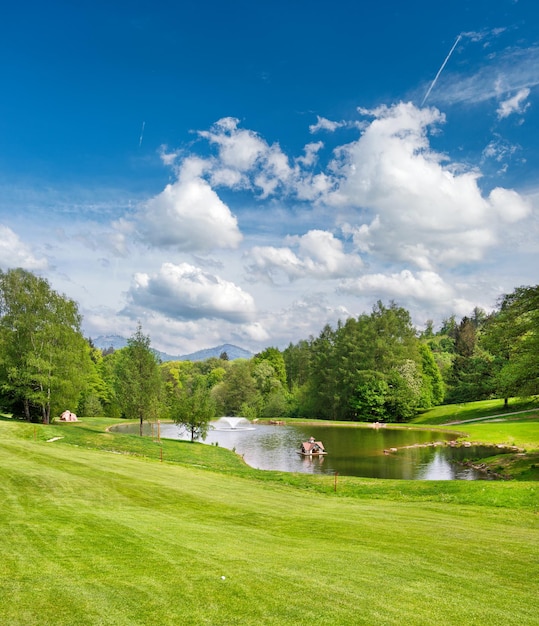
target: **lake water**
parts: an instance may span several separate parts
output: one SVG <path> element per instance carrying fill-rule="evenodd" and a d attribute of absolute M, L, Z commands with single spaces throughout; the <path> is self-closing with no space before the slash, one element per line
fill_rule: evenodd
<path fill-rule="evenodd" d="M 293 425 L 279 426 L 254 424 L 248 429 L 210 430 L 204 443 L 222 446 L 232 450 L 241 455 L 247 464 L 257 469 L 318 474 L 334 474 L 378 478 L 427 480 L 479 480 L 489 478 L 486 474 L 461 465 L 456 461 L 479 456 L 476 448 L 453 448 L 449 446 L 428 446 L 433 443 L 453 439 L 456 434 L 413 429 L 369 428 L 359 428 L 351 426 L 311 426 Z M 302 442 L 308 440 L 311 435 L 323 443 L 328 453 L 324 456 L 311 458 L 300 456 L 297 452 Z M 162 423 L 160 427 L 161 438 L 189 440 L 189 435 L 174 424 Z M 127 431 L 138 432 L 138 425 L 119 425 L 118 430 Z M 383 451 L 396 447 L 398 452 L 387 454 Z"/>

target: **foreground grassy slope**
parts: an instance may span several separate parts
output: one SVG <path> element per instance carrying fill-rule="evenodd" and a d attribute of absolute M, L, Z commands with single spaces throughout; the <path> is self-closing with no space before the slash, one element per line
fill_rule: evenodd
<path fill-rule="evenodd" d="M 516 625 L 537 624 L 536 605 L 539 589 L 539 504 L 535 483 L 496 483 L 381 481 L 342 478 L 336 494 L 327 478 L 262 472 L 248 468 L 230 451 L 186 442 L 163 442 L 166 461 L 160 462 L 154 442 L 133 437 L 113 439 L 96 420 L 80 424 L 43 427 L 0 421 L 1 560 L 0 565 L 0 624 L 21 624 L 193 624 L 311 624 L 313 620 L 328 624 L 439 624 Z M 64 439 L 46 442 L 55 436 Z"/>

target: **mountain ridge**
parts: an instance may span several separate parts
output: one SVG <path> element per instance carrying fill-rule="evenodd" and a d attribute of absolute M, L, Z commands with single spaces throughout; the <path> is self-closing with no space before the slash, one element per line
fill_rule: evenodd
<path fill-rule="evenodd" d="M 249 359 L 255 354 L 245 349 L 230 343 L 220 345 L 183 355 L 171 355 L 165 352 L 154 350 L 162 361 L 172 361 L 176 360 L 189 361 L 200 361 L 214 357 L 219 358 L 223 353 L 227 354 L 229 360 L 233 360 L 241 358 Z M 127 346 L 128 341 L 125 337 L 118 335 L 101 335 L 91 339 L 95 347 L 104 350 L 111 348 L 117 350 Z"/>

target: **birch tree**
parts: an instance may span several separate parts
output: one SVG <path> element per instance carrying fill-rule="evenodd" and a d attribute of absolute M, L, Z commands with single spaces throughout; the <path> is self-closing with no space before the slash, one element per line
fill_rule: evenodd
<path fill-rule="evenodd" d="M 21 268 L 0 272 L 0 386 L 5 402 L 29 420 L 39 418 L 44 423 L 49 423 L 52 414 L 67 408 L 75 408 L 92 368 L 89 346 L 82 334 L 80 328 L 82 319 L 75 302 L 51 289 L 49 282 Z"/>

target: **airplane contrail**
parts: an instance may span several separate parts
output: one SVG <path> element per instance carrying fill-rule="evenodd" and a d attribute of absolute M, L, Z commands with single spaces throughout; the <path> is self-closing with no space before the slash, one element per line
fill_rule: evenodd
<path fill-rule="evenodd" d="M 139 140 L 139 148 L 140 148 L 142 144 L 144 131 L 145 125 L 145 121 L 143 121 L 142 126 L 141 132 Z"/>
<path fill-rule="evenodd" d="M 456 39 L 451 49 L 442 64 L 440 68 L 430 86 L 425 95 L 421 104 L 421 108 L 422 107 L 430 94 L 443 70 L 450 58 L 460 40 L 461 40 L 462 36 L 463 35 L 459 34 Z"/>

